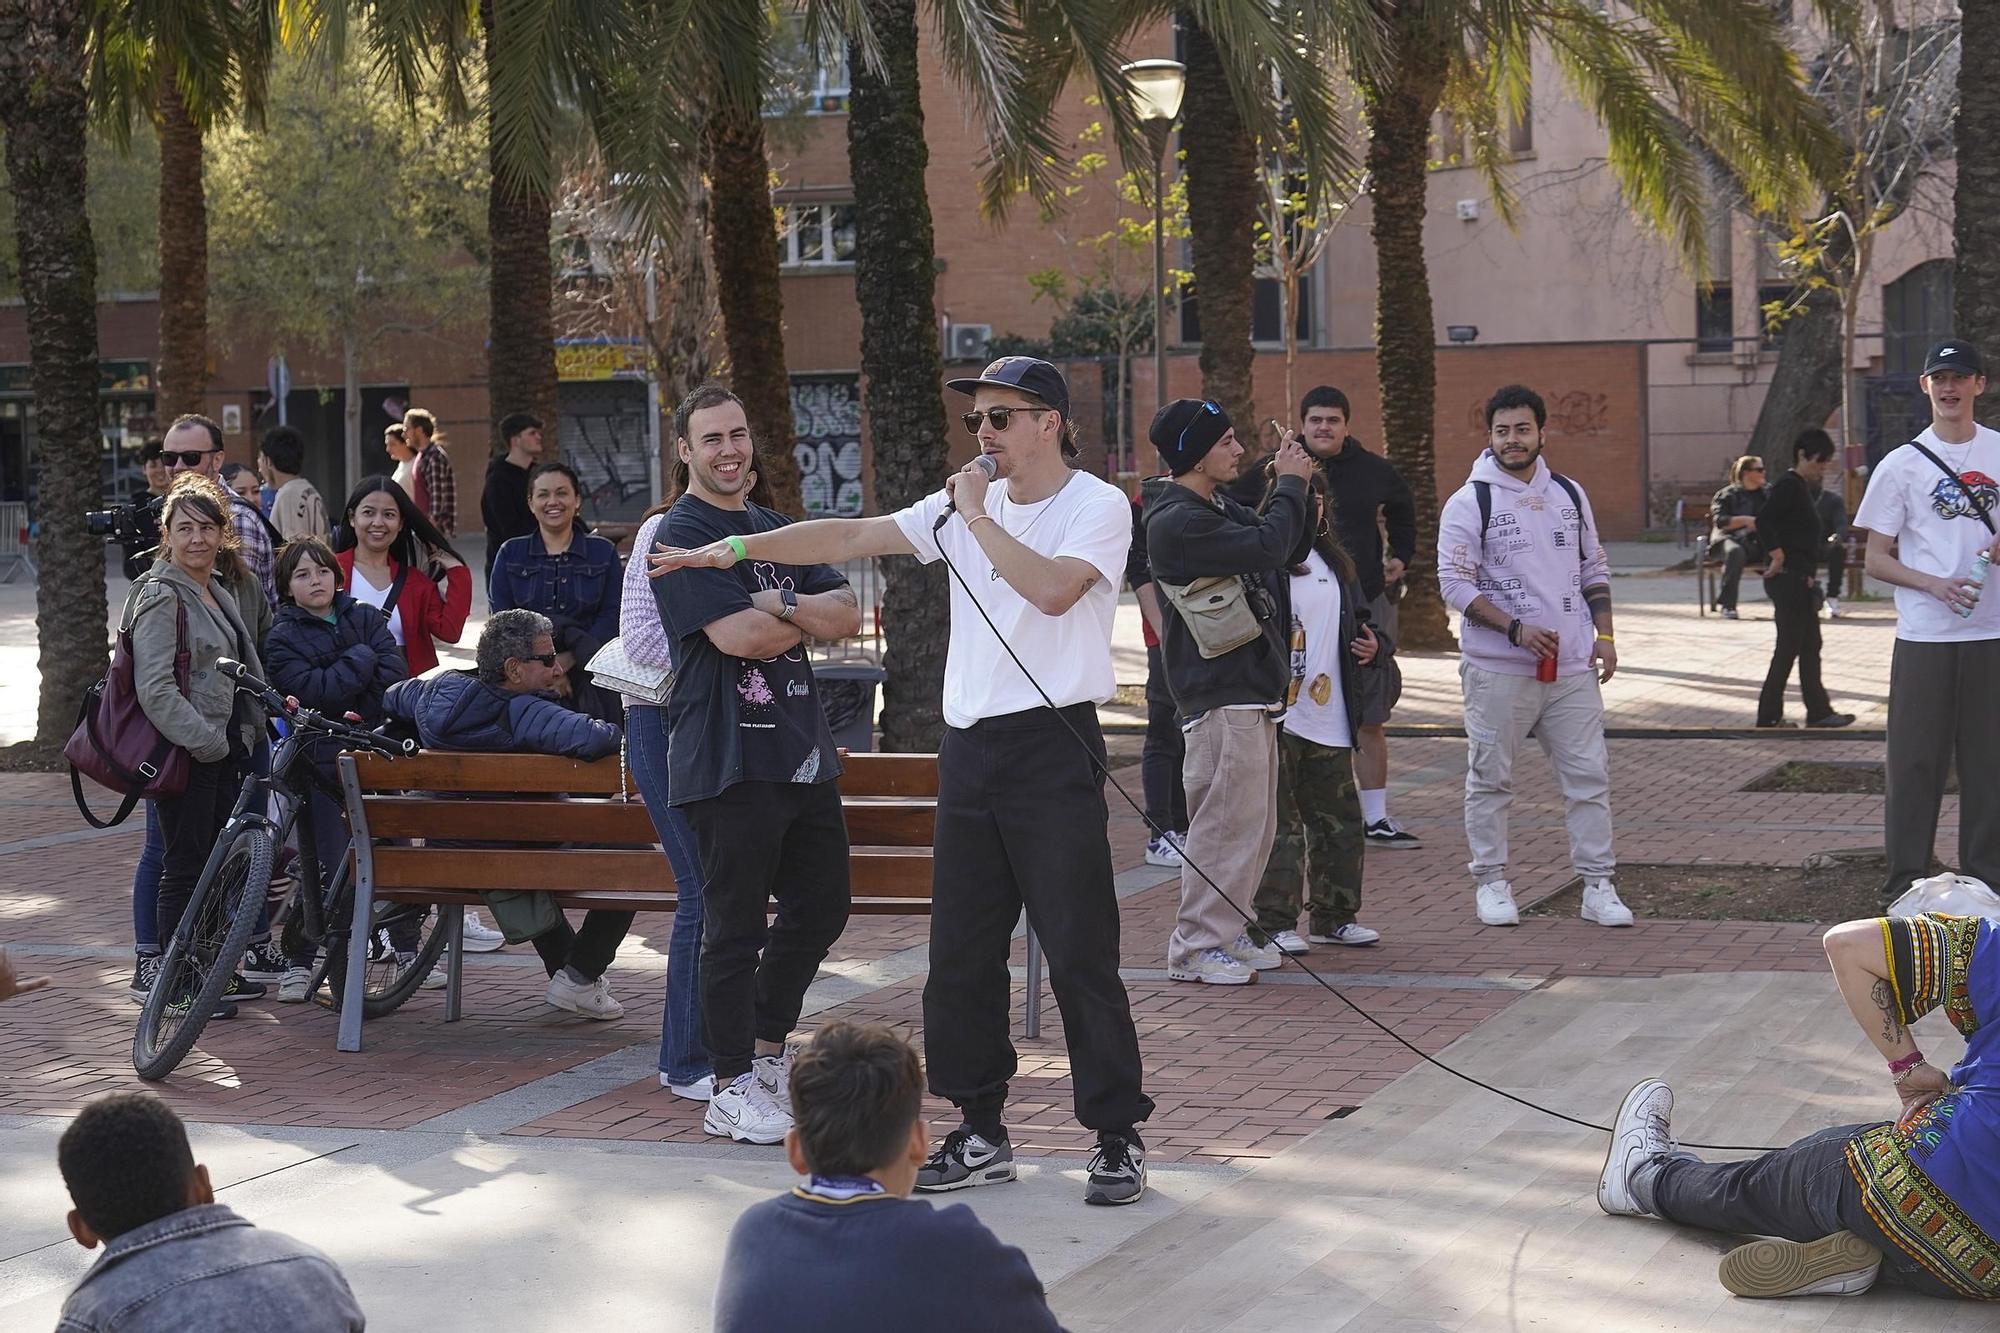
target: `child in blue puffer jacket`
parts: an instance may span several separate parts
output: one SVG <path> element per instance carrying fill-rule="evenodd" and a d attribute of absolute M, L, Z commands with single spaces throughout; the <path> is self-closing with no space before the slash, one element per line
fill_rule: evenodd
<path fill-rule="evenodd" d="M 281 604 L 266 642 L 264 660 L 272 686 L 322 714 L 372 725 L 383 718 L 382 699 L 388 686 L 407 677 L 406 663 L 381 611 L 342 592 L 340 568 L 332 548 L 318 538 L 301 538 L 283 548 L 275 576 Z M 345 857 L 350 834 L 342 806 L 330 794 L 316 790 L 310 796 L 316 856 L 327 875 Z M 293 1003 L 306 1001 L 313 960 L 308 951 L 305 956 L 289 955 L 277 998 Z M 320 741 L 314 757 L 322 776 L 331 781 L 338 742 Z"/>

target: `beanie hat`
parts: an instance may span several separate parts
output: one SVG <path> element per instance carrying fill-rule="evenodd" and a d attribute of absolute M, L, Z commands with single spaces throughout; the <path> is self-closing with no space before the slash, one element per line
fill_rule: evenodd
<path fill-rule="evenodd" d="M 1179 476 L 1193 469 L 1232 428 L 1229 416 L 1214 400 L 1178 399 L 1159 409 L 1149 428 L 1149 438 L 1171 475 Z"/>

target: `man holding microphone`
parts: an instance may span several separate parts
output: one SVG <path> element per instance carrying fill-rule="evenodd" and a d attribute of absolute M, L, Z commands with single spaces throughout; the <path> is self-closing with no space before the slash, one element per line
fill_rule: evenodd
<path fill-rule="evenodd" d="M 1130 503 L 1119 489 L 1070 466 L 1076 450 L 1066 382 L 1057 367 L 1032 357 L 1005 357 L 946 387 L 973 397 L 963 425 L 979 440 L 980 454 L 936 493 L 892 516 L 810 521 L 691 550 L 663 547 L 649 559 L 655 576 L 686 566 L 728 567 L 740 559 L 833 564 L 869 556 L 912 555 L 926 563 L 947 557 L 952 567 L 950 637 L 942 703 L 947 730 L 940 749 L 930 968 L 923 997 L 929 1090 L 957 1105 L 965 1123 L 947 1135 L 918 1174 L 917 1190 L 935 1192 L 1012 1180 L 1016 1171 L 1002 1113 L 1017 1059 L 1009 1037 L 1011 933 L 1023 907 L 1045 949 L 1070 1056 L 1078 1120 L 1098 1133 L 1085 1202 L 1122 1205 L 1140 1199 L 1146 1178 L 1138 1124 L 1151 1115 L 1128 998 L 1118 972 L 1119 922 L 1100 773 L 1105 751 L 1094 708 L 1115 692 L 1109 641 L 1131 533 Z"/>

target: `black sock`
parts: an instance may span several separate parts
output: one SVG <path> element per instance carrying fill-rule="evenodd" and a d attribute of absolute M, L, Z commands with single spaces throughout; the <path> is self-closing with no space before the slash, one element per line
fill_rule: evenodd
<path fill-rule="evenodd" d="M 1136 1127 L 1128 1126 L 1119 1128 L 1100 1130 L 1099 1135 L 1100 1144 L 1110 1137 L 1117 1137 L 1125 1139 L 1134 1147 L 1143 1151 L 1144 1145 Z"/>
<path fill-rule="evenodd" d="M 966 1113 L 966 1123 L 969 1128 L 987 1142 L 996 1146 L 1008 1143 L 1008 1134 L 998 1112 L 976 1114 Z"/>

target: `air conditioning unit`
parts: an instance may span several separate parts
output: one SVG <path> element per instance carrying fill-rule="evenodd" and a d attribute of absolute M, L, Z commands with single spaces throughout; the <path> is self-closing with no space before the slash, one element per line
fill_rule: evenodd
<path fill-rule="evenodd" d="M 962 361 L 984 361 L 987 356 L 987 348 L 992 336 L 991 324 L 953 323 L 948 328 L 947 346 L 945 354 L 947 360 Z"/>

